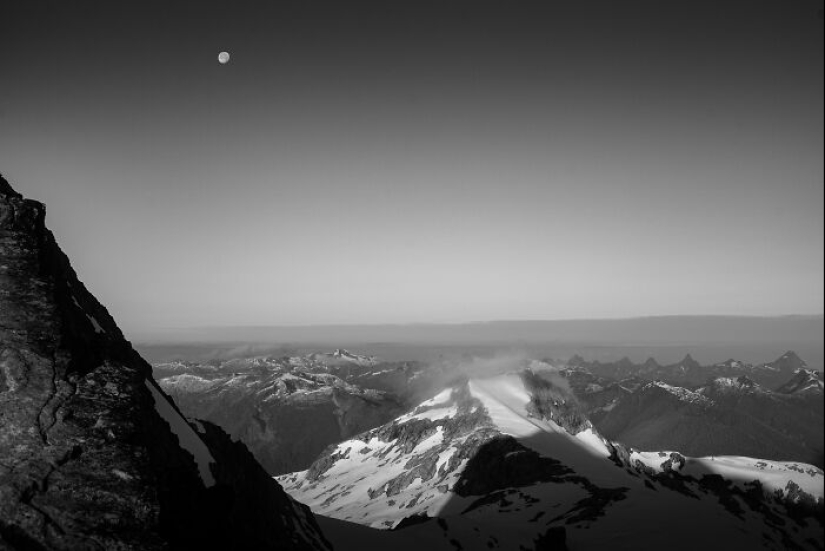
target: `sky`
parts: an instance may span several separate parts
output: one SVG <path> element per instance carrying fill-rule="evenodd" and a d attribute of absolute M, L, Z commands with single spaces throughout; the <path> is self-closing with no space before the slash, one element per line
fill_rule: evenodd
<path fill-rule="evenodd" d="M 686 314 L 771 315 L 823 312 L 823 24 L 821 0 L 781 0 L 757 2 L 504 2 L 500 1 L 298 2 L 53 2 L 8 0 L 0 8 L 0 169 L 17 191 L 47 204 L 49 224 L 87 287 L 106 305 L 129 335 L 164 327 L 449 322 L 507 319 L 574 319 Z M 222 49 L 233 55 L 226 66 L 216 61 Z"/>

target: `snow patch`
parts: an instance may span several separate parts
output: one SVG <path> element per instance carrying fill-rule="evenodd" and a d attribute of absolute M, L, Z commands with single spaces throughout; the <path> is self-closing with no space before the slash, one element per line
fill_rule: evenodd
<path fill-rule="evenodd" d="M 610 452 L 601 437 L 600 437 L 591 429 L 587 429 L 576 434 L 575 437 L 605 457 L 610 457 Z"/>

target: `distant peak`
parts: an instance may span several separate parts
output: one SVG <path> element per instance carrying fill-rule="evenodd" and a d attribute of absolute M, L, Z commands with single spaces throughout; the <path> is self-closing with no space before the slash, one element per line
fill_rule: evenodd
<path fill-rule="evenodd" d="M 770 364 L 769 365 L 784 371 L 793 372 L 799 369 L 808 367 L 807 366 L 806 362 L 799 357 L 794 351 L 789 350 Z"/>
<path fill-rule="evenodd" d="M 688 353 L 677 365 L 684 366 L 697 367 L 701 365 Z"/>

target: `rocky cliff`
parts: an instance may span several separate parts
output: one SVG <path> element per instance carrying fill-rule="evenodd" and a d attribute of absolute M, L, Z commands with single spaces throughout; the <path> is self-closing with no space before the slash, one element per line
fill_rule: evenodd
<path fill-rule="evenodd" d="M 241 444 L 234 443 L 215 426 L 188 423 L 152 379 L 150 366 L 132 349 L 107 311 L 79 281 L 68 260 L 45 225 L 45 206 L 22 197 L 0 176 L 0 549 L 106 549 L 133 550 L 212 548 L 233 549 L 323 549 L 328 547 L 308 509 L 291 500 L 265 473 Z"/>

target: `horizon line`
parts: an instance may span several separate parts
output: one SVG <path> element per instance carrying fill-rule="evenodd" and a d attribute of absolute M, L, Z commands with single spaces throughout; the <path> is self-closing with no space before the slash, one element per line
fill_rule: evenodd
<path fill-rule="evenodd" d="M 748 319 L 776 319 L 799 318 L 825 318 L 825 312 L 821 313 L 805 314 L 794 313 L 790 314 L 755 315 L 741 314 L 670 314 L 615 317 L 552 318 L 530 319 L 503 319 L 452 321 L 420 322 L 413 321 L 405 322 L 378 322 L 356 323 L 337 322 L 329 323 L 261 324 L 166 326 L 158 326 L 153 330 L 201 330 L 234 328 L 245 329 L 276 328 L 310 328 L 333 327 L 372 327 L 391 326 L 395 327 L 412 326 L 449 326 L 495 324 L 500 323 L 533 323 L 627 321 L 678 318 L 686 319 L 691 318 L 725 318 Z"/>

